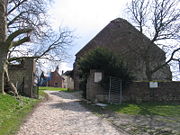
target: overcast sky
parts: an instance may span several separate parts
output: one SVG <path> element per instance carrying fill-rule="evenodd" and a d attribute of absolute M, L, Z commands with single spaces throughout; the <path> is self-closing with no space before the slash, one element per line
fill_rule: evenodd
<path fill-rule="evenodd" d="M 54 3 L 53 3 L 50 11 L 49 11 L 51 23 L 55 30 L 59 28 L 59 26 L 66 27 L 70 28 L 69 29 L 74 31 L 74 35 L 78 38 L 74 39 L 73 46 L 70 51 L 71 56 L 72 56 L 68 63 L 62 63 L 60 67 L 61 70 L 67 70 L 72 69 L 73 63 L 75 58 L 74 55 L 85 45 L 102 29 L 112 20 L 118 17 L 123 17 L 123 12 L 125 8 L 126 4 L 128 0 L 54 0 Z"/>

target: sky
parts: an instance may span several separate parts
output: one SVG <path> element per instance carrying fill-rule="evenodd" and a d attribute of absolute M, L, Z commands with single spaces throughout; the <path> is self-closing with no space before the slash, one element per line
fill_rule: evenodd
<path fill-rule="evenodd" d="M 75 37 L 73 40 L 72 46 L 70 48 L 68 52 L 70 55 L 70 59 L 65 60 L 68 62 L 62 62 L 59 66 L 60 72 L 60 74 L 62 70 L 64 71 L 71 70 L 73 69 L 73 65 L 75 58 L 75 54 L 84 46 L 95 36 L 111 21 L 119 17 L 122 18 L 128 18 L 128 17 L 125 10 L 127 6 L 127 2 L 131 1 L 129 0 L 53 0 L 53 2 L 49 9 L 49 21 L 54 30 L 58 30 L 60 26 L 61 27 L 65 27 L 72 31 Z M 48 72 L 54 69 L 50 66 L 48 70 Z M 171 70 L 173 70 L 172 67 Z"/>
<path fill-rule="evenodd" d="M 49 11 L 50 18 L 50 22 L 53 28 L 57 30 L 59 26 L 63 27 L 67 27 L 68 29 L 73 31 L 73 34 L 75 37 L 73 41 L 72 46 L 69 50 L 69 54 L 71 55 L 71 58 L 66 61 L 68 62 L 64 62 L 60 64 L 60 70 L 71 70 L 73 67 L 73 63 L 75 58 L 75 54 L 84 46 L 100 31 L 111 21 L 119 17 L 123 17 L 123 12 L 125 8 L 126 4 L 128 0 L 54 0 Z"/>

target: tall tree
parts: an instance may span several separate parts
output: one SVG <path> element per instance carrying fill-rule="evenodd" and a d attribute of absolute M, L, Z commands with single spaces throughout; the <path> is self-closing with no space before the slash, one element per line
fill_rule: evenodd
<path fill-rule="evenodd" d="M 148 44 L 150 45 L 146 48 L 146 51 L 139 54 L 140 55 L 141 55 L 143 59 L 146 66 L 146 73 L 148 80 L 152 80 L 152 78 L 153 74 L 166 66 L 172 61 L 180 61 L 180 57 L 178 55 L 180 52 L 180 47 L 178 43 L 180 38 L 179 31 L 180 33 L 180 27 L 179 23 L 180 19 L 180 13 L 179 15 L 180 10 L 178 4 L 179 6 L 179 0 L 132 0 L 129 4 L 127 10 L 128 8 L 128 14 L 130 14 L 130 18 L 129 19 L 139 30 L 142 33 L 150 38 L 152 44 Z M 168 55 L 168 58 L 165 63 L 161 63 L 157 65 L 152 67 L 151 65 L 151 61 L 149 56 L 149 52 L 151 45 L 155 43 L 160 47 L 165 50 Z"/>
<path fill-rule="evenodd" d="M 48 0 L 44 1 L 45 0 L 0 0 L 0 23 L 1 21 L 0 30 L 0 87 L 0 92 L 4 94 L 4 75 L 6 75 L 8 83 L 16 95 L 18 91 L 11 81 L 8 74 L 8 65 L 11 61 L 28 57 L 39 58 L 44 58 L 53 60 L 53 59 L 57 60 L 61 60 L 62 57 L 58 57 L 64 55 L 66 47 L 70 44 L 72 40 L 71 31 L 66 30 L 62 30 L 57 34 L 54 33 L 46 20 L 47 16 L 47 8 L 46 10 Z M 59 54 L 62 53 L 62 55 Z"/>

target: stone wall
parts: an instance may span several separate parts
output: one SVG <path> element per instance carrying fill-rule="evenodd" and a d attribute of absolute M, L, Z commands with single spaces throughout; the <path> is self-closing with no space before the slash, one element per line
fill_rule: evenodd
<path fill-rule="evenodd" d="M 74 90 L 74 80 L 69 76 L 65 75 L 61 76 L 64 78 L 64 85 L 63 83 L 64 87 L 69 89 Z"/>
<path fill-rule="evenodd" d="M 166 102 L 171 101 L 180 102 L 180 82 L 158 82 L 158 87 L 156 88 L 150 88 L 149 86 L 149 82 L 133 82 L 129 87 L 123 90 L 123 100 L 126 101 L 140 102 L 145 101 L 161 101 Z"/>
<path fill-rule="evenodd" d="M 77 64 L 77 58 L 75 62 L 73 65 L 73 74 L 74 84 L 74 88 L 75 90 L 79 90 L 80 88 L 80 80 L 79 73 L 80 75 L 79 70 L 79 68 Z"/>
<path fill-rule="evenodd" d="M 89 100 L 93 101 L 93 102 L 98 100 L 99 102 L 98 98 L 100 98 L 104 91 L 100 84 L 95 82 L 94 81 L 94 75 L 96 71 L 97 70 L 92 70 L 91 69 L 90 74 L 87 80 L 86 89 L 86 98 Z M 103 98 L 105 96 L 101 97 Z"/>
<path fill-rule="evenodd" d="M 30 97 L 34 97 L 38 96 L 34 93 L 34 87 L 35 71 L 35 63 L 33 59 L 29 58 L 25 60 L 23 60 L 20 64 L 14 65 L 10 65 L 9 68 L 9 75 L 11 79 L 11 80 L 15 85 L 20 93 L 22 93 L 26 96 Z"/>
<path fill-rule="evenodd" d="M 157 82 L 158 86 L 157 88 L 150 88 L 150 82 L 134 82 L 129 85 L 129 87 L 123 89 L 122 95 L 123 97 L 123 102 L 147 102 L 145 101 L 152 102 L 166 102 L 170 101 L 175 102 L 180 102 L 180 82 L 170 81 L 168 82 Z M 94 76 L 95 72 L 99 72 L 95 70 L 91 70 L 90 73 L 90 74 L 87 80 L 86 91 L 86 98 L 94 102 L 107 102 L 108 100 L 108 94 L 107 90 L 103 89 L 99 83 L 94 82 Z"/>

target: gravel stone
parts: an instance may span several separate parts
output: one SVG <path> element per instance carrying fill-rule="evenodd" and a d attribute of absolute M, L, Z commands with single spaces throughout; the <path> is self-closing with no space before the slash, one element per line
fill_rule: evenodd
<path fill-rule="evenodd" d="M 109 122 L 93 114 L 86 109 L 78 103 L 81 101 L 70 93 L 60 92 L 46 91 L 50 97 L 48 101 L 42 103 L 35 109 L 33 113 L 21 127 L 17 135 L 126 135 L 125 133 L 119 132 L 121 131 L 115 129 Z"/>

